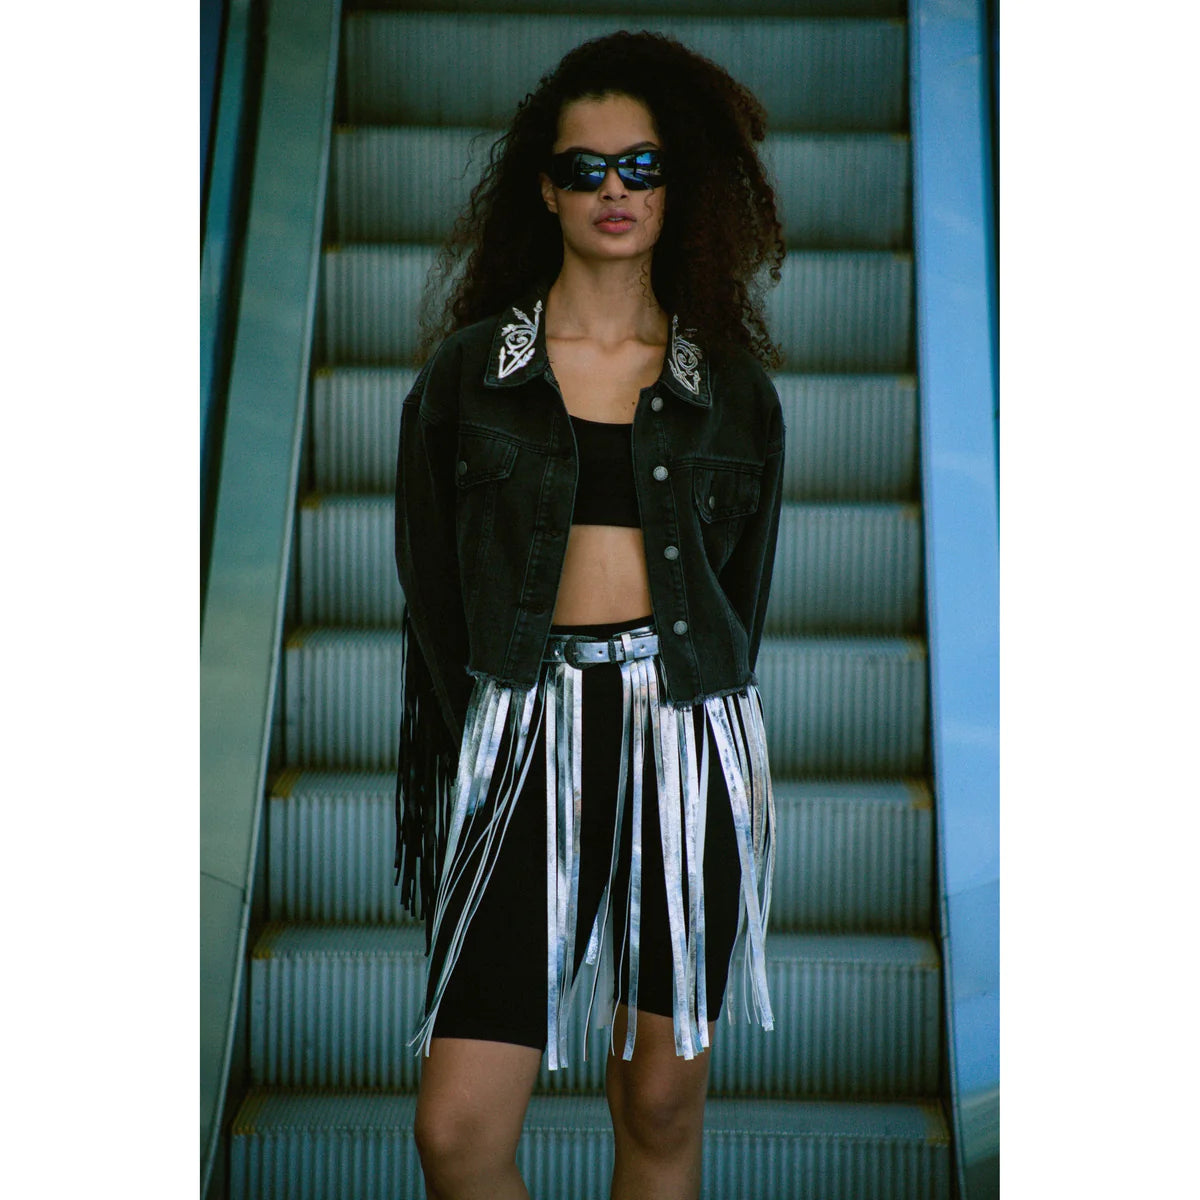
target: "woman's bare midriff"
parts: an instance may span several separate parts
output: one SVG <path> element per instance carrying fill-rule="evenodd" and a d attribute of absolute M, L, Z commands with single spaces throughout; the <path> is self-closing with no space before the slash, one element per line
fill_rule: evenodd
<path fill-rule="evenodd" d="M 644 617 L 652 613 L 642 531 L 638 528 L 601 525 L 573 525 L 570 532 L 553 620 L 555 624 L 597 624 Z"/>

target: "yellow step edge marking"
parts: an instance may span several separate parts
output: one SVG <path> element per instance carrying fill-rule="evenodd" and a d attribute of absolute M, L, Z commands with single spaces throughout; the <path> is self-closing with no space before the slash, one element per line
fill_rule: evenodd
<path fill-rule="evenodd" d="M 930 790 L 926 785 L 919 783 L 906 783 L 905 787 L 909 794 L 911 802 L 913 808 L 919 810 L 932 810 L 932 798 Z"/>
<path fill-rule="evenodd" d="M 271 788 L 270 793 L 272 798 L 286 799 L 290 797 L 295 786 L 303 773 L 301 768 L 295 767 L 288 767 L 278 776 Z"/>

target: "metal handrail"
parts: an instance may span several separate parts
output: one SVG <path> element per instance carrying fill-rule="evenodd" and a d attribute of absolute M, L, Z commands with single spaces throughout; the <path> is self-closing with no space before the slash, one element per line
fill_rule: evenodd
<path fill-rule="evenodd" d="M 948 6 L 936 0 L 911 0 L 909 11 L 918 376 L 920 391 L 922 482 L 929 633 L 933 770 L 938 832 L 938 871 L 948 1037 L 948 1067 L 961 1200 L 988 1200 L 999 1195 L 999 561 L 996 477 L 996 386 L 992 280 L 991 156 L 988 125 L 985 0 Z"/>
<path fill-rule="evenodd" d="M 221 1141 L 224 1101 L 245 970 L 246 943 L 281 643 L 284 607 L 308 385 L 340 31 L 340 0 L 271 0 L 267 25 L 259 128 L 243 254 L 242 283 L 230 374 L 220 477 L 201 642 L 201 1192 L 207 1193 Z"/>
<path fill-rule="evenodd" d="M 262 0 L 230 0 L 226 7 L 224 37 L 212 146 L 201 256 L 200 289 L 201 602 L 206 594 L 220 444 L 223 430 L 224 400 L 237 307 L 238 285 L 236 266 L 243 234 L 249 169 L 252 160 L 262 49 Z"/>

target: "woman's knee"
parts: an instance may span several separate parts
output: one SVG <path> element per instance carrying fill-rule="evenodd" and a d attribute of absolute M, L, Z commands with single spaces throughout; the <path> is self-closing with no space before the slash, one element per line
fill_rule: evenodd
<path fill-rule="evenodd" d="M 514 1160 L 515 1146 L 504 1130 L 498 1128 L 495 1116 L 455 1102 L 452 1097 L 444 1095 L 435 1099 L 424 1099 L 418 1106 L 414 1123 L 413 1134 L 424 1174 L 432 1184 L 445 1187 L 477 1177 L 487 1177 L 504 1168 Z"/>
<path fill-rule="evenodd" d="M 702 1131 L 705 1095 L 693 1086 L 673 1086 L 666 1080 L 640 1079 L 619 1085 L 616 1090 L 609 1088 L 609 1101 L 615 1127 L 619 1126 L 621 1133 L 645 1149 L 668 1155 L 692 1144 Z"/>
<path fill-rule="evenodd" d="M 430 1054 L 424 1061 L 414 1124 L 414 1138 L 426 1177 L 447 1190 L 460 1181 L 490 1177 L 509 1168 L 514 1161 L 524 1114 L 542 1054 L 529 1047 L 471 1040 L 434 1038 Z"/>
<path fill-rule="evenodd" d="M 636 1047 L 632 1061 L 611 1059 L 606 1081 L 606 1091 L 615 1127 L 641 1145 L 669 1152 L 671 1148 L 688 1144 L 701 1134 L 708 1081 L 708 1053 L 689 1061 L 675 1056 L 672 1032 L 670 1046 L 650 1045 L 651 1039 L 641 1045 L 642 1057 Z M 639 1043 L 642 1037 L 643 1019 L 639 1024 Z"/>

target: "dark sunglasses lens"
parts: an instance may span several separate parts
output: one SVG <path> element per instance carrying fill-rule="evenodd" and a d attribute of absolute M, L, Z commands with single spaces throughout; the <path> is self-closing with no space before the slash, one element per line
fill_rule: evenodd
<path fill-rule="evenodd" d="M 551 174 L 555 185 L 566 190 L 593 192 L 601 187 L 608 169 L 608 163 L 602 156 L 584 153 L 555 155 L 551 162 Z M 628 187 L 634 190 L 644 190 L 661 184 L 663 176 L 661 154 L 657 151 L 643 151 L 615 160 L 618 175 Z"/>
<path fill-rule="evenodd" d="M 660 155 L 653 151 L 644 151 L 623 158 L 619 161 L 618 173 L 628 186 L 636 190 L 642 190 L 661 185 L 662 180 L 662 167 Z"/>
<path fill-rule="evenodd" d="M 599 156 L 586 154 L 576 154 L 570 172 L 571 182 L 569 186 L 578 191 L 595 191 L 602 185 L 607 169 L 606 161 Z"/>

